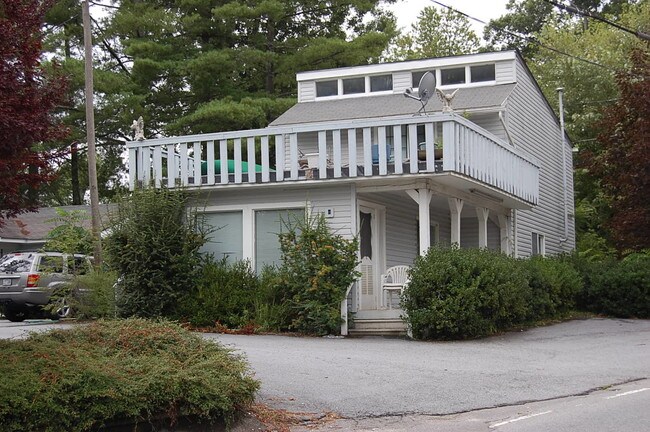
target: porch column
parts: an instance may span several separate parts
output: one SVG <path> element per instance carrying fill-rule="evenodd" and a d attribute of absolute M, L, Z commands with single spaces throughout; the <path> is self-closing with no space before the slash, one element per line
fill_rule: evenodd
<path fill-rule="evenodd" d="M 479 233 L 479 245 L 478 243 L 479 248 L 487 248 L 487 222 L 489 214 L 489 209 L 486 208 L 476 207 L 477 217 L 478 217 Z"/>
<path fill-rule="evenodd" d="M 511 239 L 512 233 L 512 218 L 507 215 L 503 215 L 499 214 L 498 218 L 500 229 L 501 248 L 501 252 L 507 255 L 512 255 Z"/>
<path fill-rule="evenodd" d="M 460 217 L 464 202 L 459 198 L 449 198 L 448 200 L 450 209 L 451 229 L 451 244 L 457 244 L 460 248 L 461 219 Z"/>
<path fill-rule="evenodd" d="M 419 251 L 420 255 L 425 255 L 430 246 L 430 204 L 433 193 L 428 189 L 406 190 L 406 192 L 411 198 L 418 203 L 419 211 Z"/>

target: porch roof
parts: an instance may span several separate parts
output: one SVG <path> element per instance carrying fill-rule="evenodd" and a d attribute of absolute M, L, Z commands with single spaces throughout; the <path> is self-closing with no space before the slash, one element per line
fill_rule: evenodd
<path fill-rule="evenodd" d="M 387 117 L 412 114 L 417 112 L 421 105 L 416 101 L 405 97 L 401 94 L 390 94 L 392 95 L 366 96 L 341 99 L 298 103 L 284 113 L 269 125 L 278 126 L 352 119 Z M 505 84 L 501 85 L 460 88 L 451 105 L 457 111 L 492 108 L 498 108 L 502 106 L 514 88 L 516 84 Z M 438 97 L 433 96 L 427 105 L 427 111 L 438 112 L 442 111 L 442 104 Z M 444 93 L 450 93 L 454 89 L 447 89 Z"/>

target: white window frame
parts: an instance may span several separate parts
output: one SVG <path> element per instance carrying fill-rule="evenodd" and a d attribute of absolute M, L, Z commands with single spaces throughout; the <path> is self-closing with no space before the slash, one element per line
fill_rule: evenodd
<path fill-rule="evenodd" d="M 249 260 L 251 264 L 251 268 L 256 269 L 255 254 L 255 234 L 256 230 L 255 221 L 255 211 L 262 210 L 288 210 L 305 209 L 306 213 L 310 211 L 311 207 L 310 201 L 302 201 L 300 202 L 292 201 L 288 202 L 260 203 L 245 205 L 206 206 L 202 213 L 214 213 L 240 211 L 242 212 L 242 260 Z"/>
<path fill-rule="evenodd" d="M 545 247 L 546 239 L 545 235 L 541 234 L 537 232 L 531 232 L 531 256 L 545 256 L 546 254 Z M 535 248 L 537 249 L 537 253 L 534 253 Z"/>

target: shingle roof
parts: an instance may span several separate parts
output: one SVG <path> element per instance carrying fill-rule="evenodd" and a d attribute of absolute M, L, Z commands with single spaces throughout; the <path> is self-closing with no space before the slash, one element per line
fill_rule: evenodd
<path fill-rule="evenodd" d="M 364 118 L 386 117 L 412 114 L 422 107 L 418 101 L 407 98 L 400 94 L 372 96 L 300 103 L 295 105 L 270 124 L 274 126 Z M 516 84 L 503 84 L 503 85 L 461 88 L 456 95 L 452 103 L 454 110 L 461 112 L 465 110 L 484 108 L 500 107 L 512 91 Z M 440 112 L 442 108 L 442 102 L 436 97 L 432 97 L 427 105 L 427 111 L 434 112 Z M 447 94 L 453 90 L 446 90 Z"/>
<path fill-rule="evenodd" d="M 59 224 L 50 220 L 57 217 L 56 208 L 61 208 L 67 212 L 76 211 L 85 211 L 88 215 L 88 219 L 83 220 L 82 224 L 87 228 L 91 228 L 90 210 L 90 206 L 84 205 L 49 207 L 39 208 L 37 212 L 30 212 L 21 214 L 15 217 L 4 220 L 5 224 L 0 229 L 0 240 L 41 240 L 45 239 L 48 232 Z M 100 205 L 100 215 L 106 215 L 108 206 L 107 205 Z"/>

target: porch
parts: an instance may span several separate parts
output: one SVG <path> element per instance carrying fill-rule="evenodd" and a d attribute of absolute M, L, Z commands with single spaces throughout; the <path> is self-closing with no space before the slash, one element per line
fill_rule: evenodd
<path fill-rule="evenodd" d="M 480 194 L 495 196 L 510 208 L 530 208 L 537 204 L 539 196 L 539 164 L 534 158 L 459 115 L 451 113 L 419 116 L 399 116 L 387 118 L 307 124 L 260 129 L 144 140 L 126 143 L 129 153 L 129 185 L 131 189 L 144 185 L 206 189 L 302 184 L 309 186 L 321 181 L 362 183 L 366 181 L 444 175 L 440 180 L 454 187 Z"/>
<path fill-rule="evenodd" d="M 418 255 L 423 254 L 433 245 L 447 245 L 456 244 L 463 248 L 484 248 L 509 254 L 514 250 L 512 210 L 483 197 L 449 192 L 432 181 L 380 187 L 357 187 L 355 196 L 356 210 L 352 224 L 358 234 L 360 243 L 361 276 L 358 282 L 351 286 L 341 308 L 344 321 L 351 313 L 355 322 L 349 330 L 344 323 L 342 333 L 358 334 L 403 335 L 407 330 L 400 317 L 404 313 L 400 308 L 399 290 L 386 290 L 382 285 L 382 276 L 390 268 L 397 266 L 412 266 Z"/>

